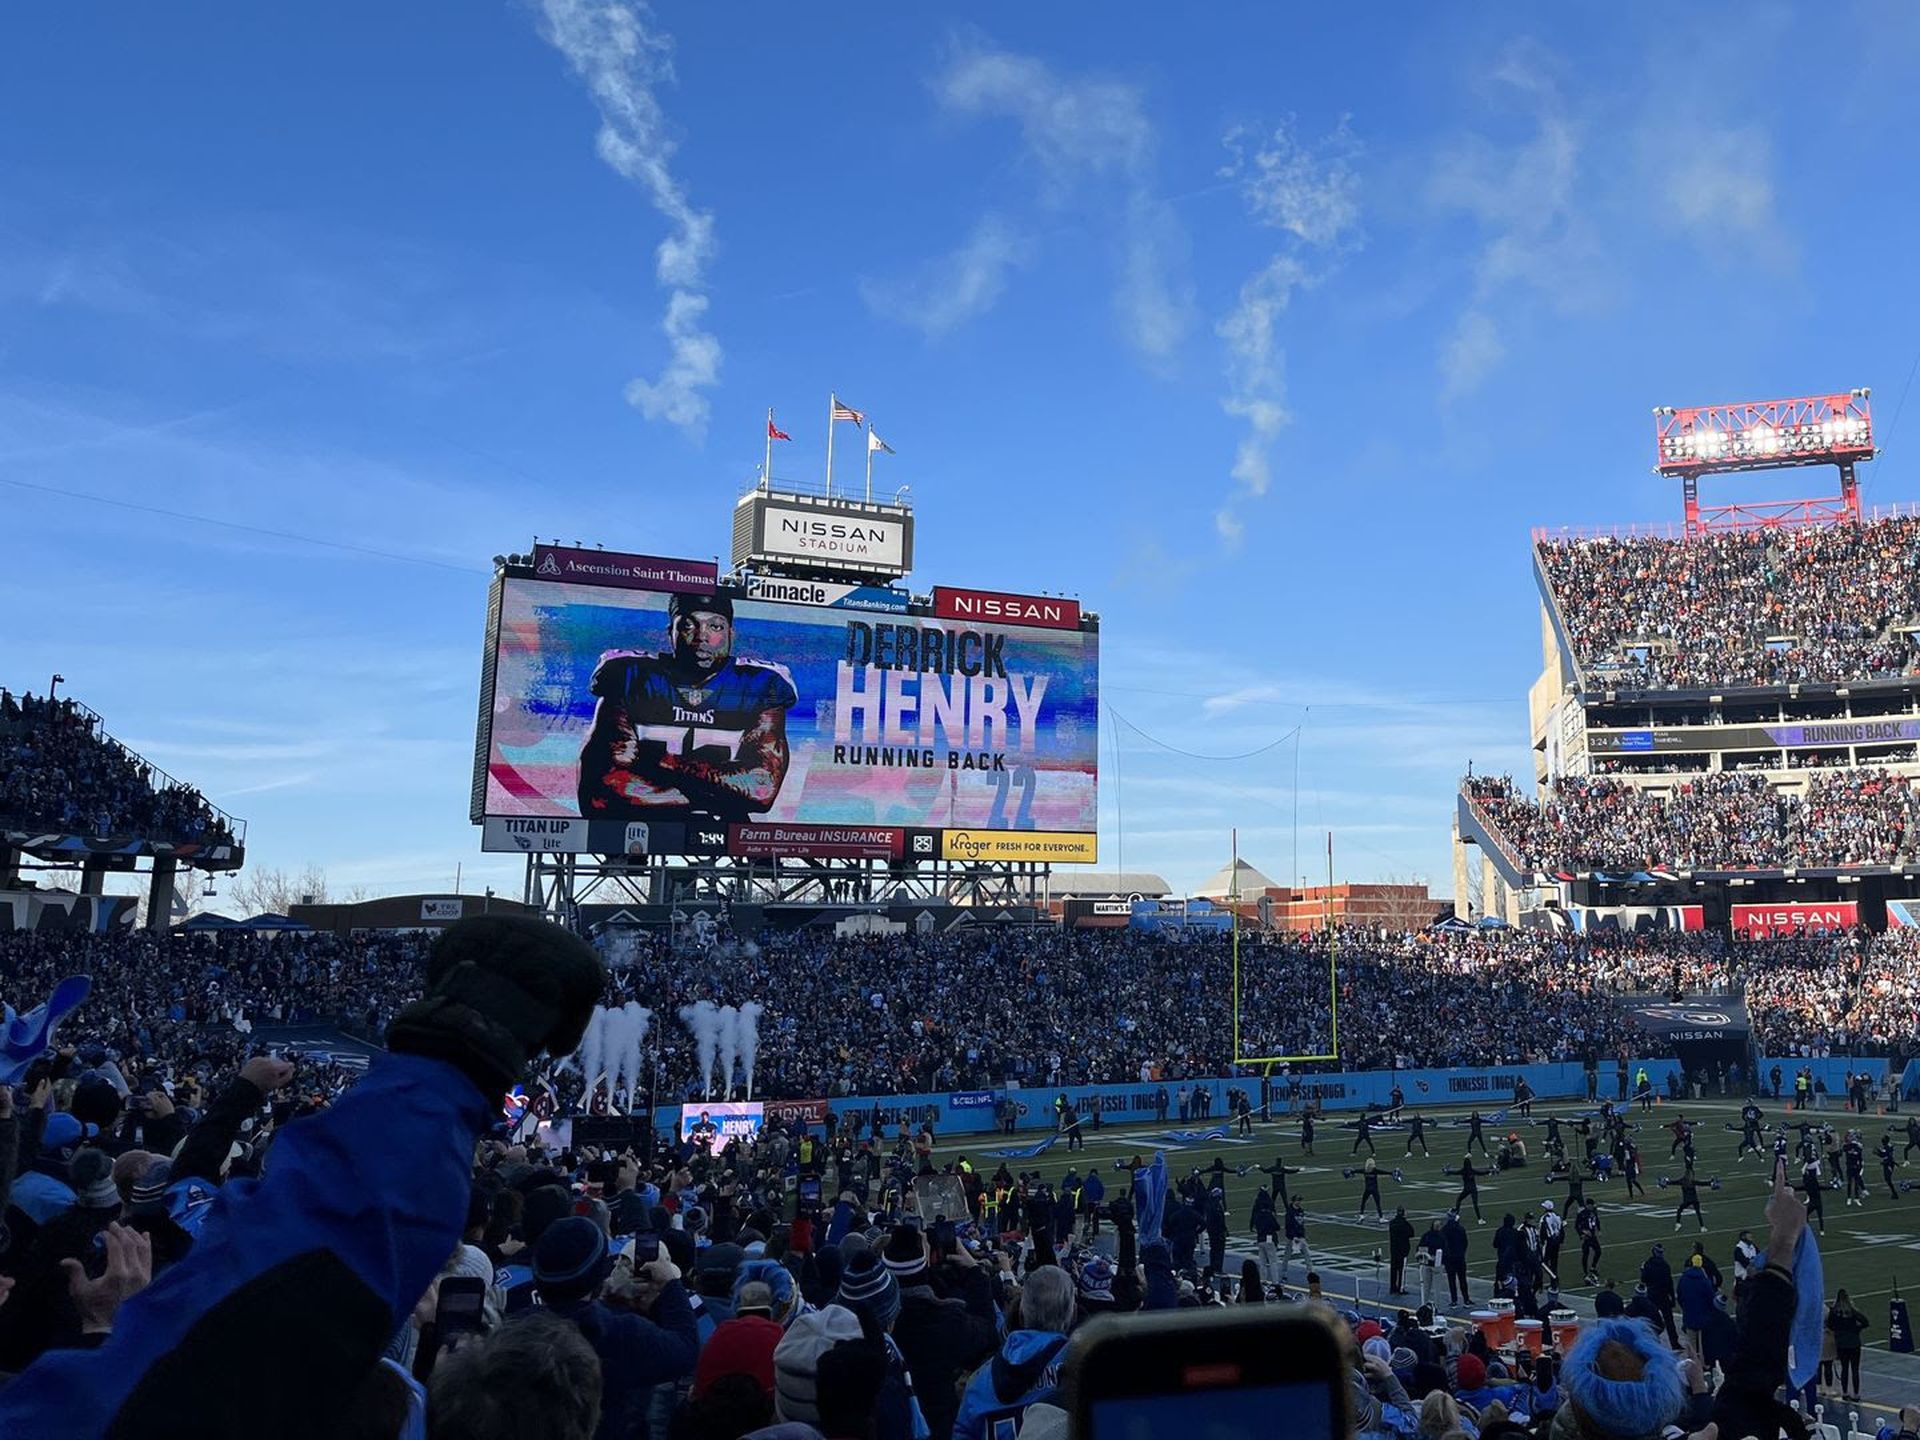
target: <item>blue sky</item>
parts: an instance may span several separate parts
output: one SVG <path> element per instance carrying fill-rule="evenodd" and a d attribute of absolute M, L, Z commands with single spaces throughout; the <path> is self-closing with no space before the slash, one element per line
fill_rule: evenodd
<path fill-rule="evenodd" d="M 1197 884 L 1240 828 L 1242 853 L 1282 880 L 1334 830 L 1343 878 L 1421 875 L 1447 894 L 1450 793 L 1463 766 L 1525 768 L 1526 691 L 1540 665 L 1528 528 L 1675 518 L 1675 487 L 1652 476 L 1649 408 L 1873 385 L 1885 458 L 1867 471 L 1870 504 L 1913 498 L 1920 480 L 1891 421 L 1915 355 L 1919 11 L 1893 5 L 1669 7 L 1408 7 L 1350 17 L 1324 8 L 1091 6 L 813 7 L 421 2 L 282 8 L 108 4 L 13 8 L 0 27 L 0 462 L 8 562 L 0 568 L 0 682 L 40 690 L 53 669 L 126 740 L 251 822 L 252 859 L 389 891 L 519 881 L 506 857 L 481 857 L 465 815 L 488 557 L 539 535 L 689 557 L 722 550 L 732 500 L 758 467 L 766 406 L 795 437 L 778 468 L 816 475 L 829 387 L 873 416 L 920 516 L 916 581 L 1074 591 L 1104 616 L 1102 859 Z"/>

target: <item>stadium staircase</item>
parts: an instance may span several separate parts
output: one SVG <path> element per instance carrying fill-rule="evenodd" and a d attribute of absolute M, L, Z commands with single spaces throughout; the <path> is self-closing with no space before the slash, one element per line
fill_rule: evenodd
<path fill-rule="evenodd" d="M 1458 797 L 1457 825 L 1459 841 L 1475 844 L 1492 864 L 1502 880 L 1510 889 L 1519 891 L 1533 884 L 1531 874 L 1524 869 L 1519 859 L 1496 830 L 1483 819 L 1463 781 Z"/>

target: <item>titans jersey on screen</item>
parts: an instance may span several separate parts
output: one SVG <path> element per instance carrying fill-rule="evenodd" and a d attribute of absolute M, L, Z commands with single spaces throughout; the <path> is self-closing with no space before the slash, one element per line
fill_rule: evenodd
<path fill-rule="evenodd" d="M 611 726 L 600 725 L 588 741 L 581 758 L 582 813 L 603 815 L 642 814 L 664 817 L 659 791 L 646 803 L 621 796 L 615 766 L 621 747 L 658 745 L 668 753 L 720 763 L 738 760 L 742 738 L 768 709 L 789 710 L 798 702 L 795 687 L 783 671 L 766 665 L 730 660 L 711 676 L 686 682 L 675 677 L 670 656 L 614 652 L 602 656 L 590 681 L 590 693 L 615 707 Z M 749 813 L 744 806 L 727 818 L 746 819 Z"/>

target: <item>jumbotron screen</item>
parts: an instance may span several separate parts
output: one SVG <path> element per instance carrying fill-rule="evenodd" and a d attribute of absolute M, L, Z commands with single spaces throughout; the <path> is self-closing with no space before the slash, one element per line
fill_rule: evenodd
<path fill-rule="evenodd" d="M 1091 859 L 1097 817 L 1098 632 L 768 601 L 737 591 L 656 591 L 506 577 L 498 586 L 492 690 L 482 721 L 484 848 L 641 855 L 651 853 L 803 854 L 881 858 Z"/>

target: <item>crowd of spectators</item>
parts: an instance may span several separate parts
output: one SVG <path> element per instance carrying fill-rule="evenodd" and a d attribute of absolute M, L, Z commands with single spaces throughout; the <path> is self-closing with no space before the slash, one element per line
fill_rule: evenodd
<path fill-rule="evenodd" d="M 1840 682 L 1912 673 L 1917 658 L 1913 643 L 1899 627 L 1920 618 L 1920 518 L 1900 517 L 1853 525 L 1720 533 L 1685 539 L 1601 538 L 1542 543 L 1537 550 L 1582 669 L 1603 666 L 1611 686 L 1660 689 Z"/>
<path fill-rule="evenodd" d="M 1771 869 L 1870 866 L 1913 861 L 1920 850 L 1920 795 L 1906 777 L 1883 770 L 1862 768 L 1811 777 L 1803 790 L 1776 790 L 1754 772 L 1719 772 L 1675 782 L 1670 791 L 1659 795 L 1610 776 L 1563 776 L 1553 782 L 1540 802 L 1521 795 L 1509 777 L 1468 777 L 1465 793 L 1507 854 L 1526 872 L 1555 874 L 1600 871 Z"/>
<path fill-rule="evenodd" d="M 93 837 L 137 837 L 171 843 L 213 843 L 233 839 L 230 823 L 193 787 L 164 780 L 146 762 L 104 733 L 96 716 L 71 700 L 12 694 L 0 688 L 0 823 L 35 832 L 73 833 Z"/>
<path fill-rule="evenodd" d="M 761 1004 L 753 1093 L 763 1098 L 818 1098 L 992 1088 L 1176 1081 L 1231 1076 L 1233 956 L 1227 939 L 1210 931 L 1163 934 L 1028 927 L 929 935 L 839 936 L 812 929 L 673 949 L 667 936 L 623 945 L 602 999 L 613 1006 L 635 999 L 655 1015 L 645 1054 L 646 1081 L 664 1101 L 694 1097 L 703 1085 L 695 1038 L 676 1016 L 691 1003 Z M 1618 1002 L 1622 994 L 1747 990 L 1761 1049 L 1778 1054 L 1905 1053 L 1920 1042 L 1920 945 L 1905 933 L 1724 942 L 1710 934 L 1600 932 L 1589 936 L 1534 930 L 1390 933 L 1352 930 L 1333 936 L 1245 937 L 1240 950 L 1241 1054 L 1338 1055 L 1303 1070 L 1505 1065 L 1652 1054 Z M 0 993 L 26 1009 L 66 974 L 90 976 L 89 1028 L 113 1054 L 203 1079 L 234 1062 L 263 1028 L 332 1025 L 372 1043 L 423 986 L 425 934 L 92 934 L 57 931 L 0 934 Z M 563 1110 L 584 1106 L 583 1076 L 566 1064 L 546 1076 Z M 1331 975 L 1338 985 L 1338 1043 L 1334 1041 Z"/>
<path fill-rule="evenodd" d="M 1224 1193 L 1200 1178 L 1115 1177 L 1111 1202 L 1088 1181 L 974 1167 L 878 1133 L 825 1146 L 796 1121 L 716 1150 L 702 1141 L 554 1150 L 494 1133 L 498 1096 L 538 1054 L 570 1051 L 604 977 L 578 940 L 527 922 L 479 920 L 450 932 L 426 991 L 392 1026 L 393 1052 L 348 1094 L 309 1093 L 292 1063 L 264 1054 L 204 1081 L 106 1051 L 98 1038 L 38 1057 L 0 1095 L 0 1372 L 0 1430 L 8 1434 L 319 1434 L 430 1440 L 937 1440 L 1066 1435 L 1075 1331 L 1098 1317 L 1181 1311 L 1202 1348 L 1210 1309 L 1292 1300 L 1316 1307 L 1341 1340 L 1329 1379 L 1342 1440 L 1643 1440 L 1653 1436 L 1806 1434 L 1785 1372 L 1802 1282 L 1795 1259 L 1809 1216 L 1781 1170 L 1764 1209 L 1764 1244 L 1735 1248 L 1734 1318 L 1713 1275 L 1675 1277 L 1656 1244 L 1631 1303 L 1609 1288 L 1571 1346 L 1494 1350 L 1483 1328 L 1436 1325 L 1434 1311 L 1341 1310 L 1309 1273 L 1303 1287 L 1275 1283 L 1252 1253 L 1228 1259 Z M 1509 1219 L 1490 1244 L 1496 1275 L 1519 1304 L 1537 1252 Z M 1471 1236 L 1452 1214 L 1421 1242 L 1466 1276 Z M 1856 1369 L 1861 1329 L 1842 1290 L 1825 1322 Z M 1626 974 L 1662 957 L 1634 949 L 1605 958 Z M 1460 967 L 1501 957 L 1462 950 Z"/>

